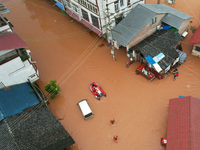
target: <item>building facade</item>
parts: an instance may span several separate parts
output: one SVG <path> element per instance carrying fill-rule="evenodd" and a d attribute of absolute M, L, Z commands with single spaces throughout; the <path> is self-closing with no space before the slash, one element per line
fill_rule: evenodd
<path fill-rule="evenodd" d="M 108 41 L 110 40 L 110 32 L 109 30 L 111 29 L 117 24 L 125 17 L 126 17 L 130 10 L 138 4 L 144 4 L 146 0 L 54 0 L 56 1 L 56 5 L 59 7 L 69 15 L 78 21 L 83 24 L 98 35 L 107 37 Z"/>
<path fill-rule="evenodd" d="M 27 82 L 34 82 L 38 80 L 39 78 L 39 73 L 34 61 L 32 61 L 32 59 L 30 55 L 30 50 L 25 49 L 27 46 L 21 38 L 15 33 L 11 32 L 6 32 L 8 33 L 4 33 L 0 34 L 0 84 L 0 89 L 19 84 Z"/>

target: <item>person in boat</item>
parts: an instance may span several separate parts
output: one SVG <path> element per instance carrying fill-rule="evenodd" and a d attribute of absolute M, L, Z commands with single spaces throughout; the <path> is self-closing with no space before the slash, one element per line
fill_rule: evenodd
<path fill-rule="evenodd" d="M 101 97 L 101 92 L 99 88 L 100 87 L 94 86 L 93 87 L 93 91 L 97 97 L 99 94 Z"/>

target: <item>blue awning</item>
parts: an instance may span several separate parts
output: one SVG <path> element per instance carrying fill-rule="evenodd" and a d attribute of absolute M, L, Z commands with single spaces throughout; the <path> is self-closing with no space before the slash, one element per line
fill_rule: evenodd
<path fill-rule="evenodd" d="M 148 62 L 148 63 L 152 65 L 156 63 L 150 55 L 149 55 L 146 57 L 145 58 Z"/>
<path fill-rule="evenodd" d="M 64 8 L 62 4 L 58 2 L 57 1 L 56 5 L 63 10 L 64 10 Z"/>
<path fill-rule="evenodd" d="M 0 121 L 5 118 L 22 112 L 24 109 L 29 107 L 40 103 L 39 99 L 38 98 L 34 92 L 30 92 L 33 90 L 29 83 L 22 83 L 24 84 L 17 85 L 12 87 L 8 90 L 1 89 L 0 92 Z"/>

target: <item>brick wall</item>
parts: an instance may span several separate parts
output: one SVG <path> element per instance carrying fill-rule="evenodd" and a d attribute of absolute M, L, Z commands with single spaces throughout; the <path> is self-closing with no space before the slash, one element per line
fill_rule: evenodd
<path fill-rule="evenodd" d="M 166 15 L 164 14 L 161 14 L 154 16 L 158 18 L 157 19 L 156 23 L 155 23 L 151 25 L 151 22 L 150 22 L 135 36 L 136 37 L 132 39 L 127 46 L 127 48 L 131 48 L 133 46 L 137 44 L 143 40 L 147 37 L 154 33 L 156 30 L 156 26 L 160 25 L 161 23 L 161 21 L 160 20 Z"/>
<path fill-rule="evenodd" d="M 189 23 L 190 23 L 190 19 L 186 19 L 188 20 L 184 20 L 180 27 L 178 29 L 180 34 L 181 34 L 185 31 L 187 31 Z"/>

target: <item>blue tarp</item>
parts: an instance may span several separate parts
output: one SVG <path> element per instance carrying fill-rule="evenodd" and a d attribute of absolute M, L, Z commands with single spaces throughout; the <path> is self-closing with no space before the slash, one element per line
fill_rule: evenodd
<path fill-rule="evenodd" d="M 64 8 L 62 4 L 58 2 L 57 1 L 56 5 L 63 10 L 64 10 Z"/>
<path fill-rule="evenodd" d="M 163 30 L 169 29 L 171 27 L 168 25 L 164 25 L 163 28 Z"/>
<path fill-rule="evenodd" d="M 29 107 L 40 103 L 40 102 L 38 98 L 35 93 L 31 91 L 32 87 L 28 84 L 30 83 L 25 83 L 11 87 L 9 90 L 3 90 L 5 89 L 0 90 L 0 121 L 5 118 L 22 112 L 24 109 Z"/>
<path fill-rule="evenodd" d="M 148 62 L 148 63 L 152 65 L 156 63 L 150 55 L 149 55 L 146 57 L 145 58 Z"/>

